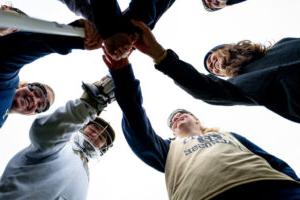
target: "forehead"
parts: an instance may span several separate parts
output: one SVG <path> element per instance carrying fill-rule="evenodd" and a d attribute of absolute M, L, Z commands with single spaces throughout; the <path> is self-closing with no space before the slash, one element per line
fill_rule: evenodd
<path fill-rule="evenodd" d="M 175 116 L 179 115 L 183 115 L 184 114 L 185 115 L 192 116 L 194 115 L 190 113 L 185 111 L 178 111 L 173 113 L 172 113 L 169 118 L 170 123 L 172 120 L 173 120 Z"/>
<path fill-rule="evenodd" d="M 92 128 L 99 130 L 103 130 L 105 128 L 103 126 L 97 123 L 91 122 L 84 128 L 89 128 L 87 127 Z"/>

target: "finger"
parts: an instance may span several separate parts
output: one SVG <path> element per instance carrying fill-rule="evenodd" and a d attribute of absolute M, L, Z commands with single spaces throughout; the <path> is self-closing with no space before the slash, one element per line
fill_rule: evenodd
<path fill-rule="evenodd" d="M 102 58 L 105 64 L 110 68 L 111 67 L 111 63 L 107 57 L 108 56 L 102 55 Z"/>
<path fill-rule="evenodd" d="M 117 56 L 120 60 L 120 58 L 125 58 L 129 51 L 131 46 L 127 45 L 128 46 L 121 47 L 115 51 L 116 58 Z"/>
<path fill-rule="evenodd" d="M 108 50 L 106 46 L 104 45 L 103 44 L 102 48 L 105 55 L 110 59 L 111 59 L 111 55 Z"/>

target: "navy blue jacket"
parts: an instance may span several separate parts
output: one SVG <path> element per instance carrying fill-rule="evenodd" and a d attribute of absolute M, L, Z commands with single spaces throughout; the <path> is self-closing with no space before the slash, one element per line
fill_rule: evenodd
<path fill-rule="evenodd" d="M 6 119 L 14 97 L 16 88 L 18 87 L 19 81 L 19 77 L 18 75 L 20 70 L 23 66 L 32 62 L 39 58 L 40 58 L 51 53 L 58 53 L 64 55 L 70 53 L 72 49 L 84 49 L 84 43 L 82 38 L 44 34 L 24 32 L 17 32 L 1 37 L 0 38 L 0 107 L 0 127 L 2 126 Z"/>
<path fill-rule="evenodd" d="M 94 17 L 94 21 L 98 31 L 104 39 L 118 32 L 131 32 L 136 30 L 131 24 L 130 19 L 140 20 L 147 24 L 152 30 L 159 19 L 163 14 L 176 0 L 131 0 L 129 5 L 127 9 L 122 13 L 122 12 L 118 4 L 117 0 L 109 0 L 104 1 L 94 0 L 90 0 L 93 13 Z"/>
<path fill-rule="evenodd" d="M 117 0 L 58 0 L 67 5 L 68 8 L 73 12 L 81 15 L 90 20 L 94 22 L 100 35 L 105 39 L 118 32 L 128 32 L 139 31 L 130 23 L 130 19 L 134 19 L 142 21 L 147 24 L 152 30 L 159 19 L 173 4 L 176 0 L 131 0 L 127 9 L 123 13 L 120 8 Z M 247 0 L 228 0 L 226 5 L 231 5 L 242 2 Z"/>
<path fill-rule="evenodd" d="M 232 5 L 243 2 L 243 1 L 247 1 L 245 0 L 227 0 L 226 6 L 227 5 Z"/>
<path fill-rule="evenodd" d="M 295 122 L 300 122 L 300 92 L 299 88 L 300 84 L 300 39 L 296 38 L 285 38 L 278 42 L 269 50 L 265 56 L 250 63 L 242 68 L 239 75 L 227 80 L 224 80 L 212 75 L 207 75 L 200 73 L 191 65 L 181 60 L 172 50 L 168 50 L 168 56 L 159 64 L 154 67 L 173 79 L 178 85 L 195 98 L 200 99 L 210 104 L 219 105 L 261 105 L 286 118 Z"/>
<path fill-rule="evenodd" d="M 122 127 L 124 135 L 129 145 L 135 154 L 147 164 L 152 167 L 161 172 L 165 172 L 165 165 L 171 141 L 163 139 L 154 131 L 142 105 L 142 96 L 139 81 L 134 76 L 131 66 L 130 65 L 120 70 L 112 71 L 111 72 L 112 77 L 115 84 L 115 93 L 116 99 L 123 113 Z M 231 134 L 247 148 L 255 154 L 263 158 L 275 169 L 287 175 L 296 180 L 300 180 L 299 179 L 294 171 L 288 164 L 276 157 L 268 153 L 245 138 L 237 134 L 233 133 Z"/>

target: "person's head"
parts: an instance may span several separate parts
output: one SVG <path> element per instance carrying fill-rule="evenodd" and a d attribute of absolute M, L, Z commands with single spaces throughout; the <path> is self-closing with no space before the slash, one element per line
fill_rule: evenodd
<path fill-rule="evenodd" d="M 202 0 L 202 2 L 204 6 L 204 8 L 208 11 L 214 11 L 222 9 L 222 8 L 226 7 L 227 0 Z"/>
<path fill-rule="evenodd" d="M 219 45 L 210 50 L 205 56 L 204 61 L 204 65 L 207 71 L 215 75 L 223 77 L 233 77 L 238 75 L 242 67 L 248 64 L 253 61 L 258 59 L 264 56 L 269 48 L 261 44 L 255 43 L 248 40 L 243 40 L 235 44 L 227 44 Z"/>
<path fill-rule="evenodd" d="M 0 10 L 11 13 L 16 15 L 20 15 L 27 16 L 27 14 L 26 14 L 22 11 L 18 9 L 11 6 L 5 5 L 1 5 L 0 8 Z M 3 36 L 10 34 L 17 31 L 17 29 L 15 28 L 1 28 L 0 26 L 0 37 Z"/>
<path fill-rule="evenodd" d="M 214 128 L 208 128 L 204 127 L 196 116 L 190 112 L 184 109 L 177 109 L 171 113 L 168 118 L 167 122 L 169 127 L 173 132 L 176 137 L 183 137 L 195 135 L 204 134 L 208 132 L 214 131 L 218 131 L 218 129 Z"/>
<path fill-rule="evenodd" d="M 83 153 L 87 159 L 94 158 L 98 158 L 101 156 L 112 146 L 115 139 L 115 133 L 113 129 L 108 122 L 99 117 L 98 116 L 95 120 L 91 121 L 84 126 L 74 137 L 74 149 L 75 151 L 79 151 Z"/>
<path fill-rule="evenodd" d="M 17 113 L 27 115 L 31 115 L 47 111 L 49 108 L 53 103 L 55 98 L 55 94 L 52 88 L 48 85 L 36 82 L 30 83 L 22 82 L 24 83 L 19 84 L 18 88 L 16 90 L 12 105 L 10 109 L 10 113 Z"/>

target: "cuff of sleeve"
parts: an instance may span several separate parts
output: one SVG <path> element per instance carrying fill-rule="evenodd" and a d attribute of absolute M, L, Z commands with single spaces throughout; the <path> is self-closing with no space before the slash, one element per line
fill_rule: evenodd
<path fill-rule="evenodd" d="M 134 80 L 135 78 L 133 70 L 131 64 L 128 65 L 120 69 L 114 70 L 110 70 L 110 73 L 114 82 L 116 88 L 117 87 L 120 85 L 124 86 L 124 84 L 129 83 L 129 82 Z"/>
<path fill-rule="evenodd" d="M 163 51 L 165 52 L 159 57 L 160 58 L 154 59 L 154 63 L 156 64 L 160 64 L 167 56 L 167 50 Z"/>
<path fill-rule="evenodd" d="M 160 62 L 155 64 L 155 68 L 161 71 L 165 71 L 168 67 L 174 60 L 178 60 L 179 58 L 177 54 L 172 50 L 171 49 L 167 49 L 164 55 L 164 57 Z"/>
<path fill-rule="evenodd" d="M 95 109 L 97 108 L 95 108 L 83 100 L 79 99 L 80 102 L 85 106 L 86 110 L 89 114 L 89 117 L 90 115 L 93 120 L 96 116 L 98 111 Z"/>
<path fill-rule="evenodd" d="M 70 39 L 70 43 L 74 44 L 73 45 L 73 49 L 79 49 L 83 50 L 85 49 L 84 44 L 84 39 L 82 38 L 77 37 L 73 37 Z"/>

